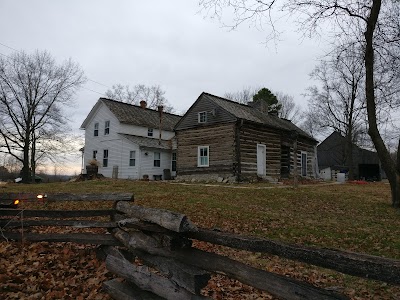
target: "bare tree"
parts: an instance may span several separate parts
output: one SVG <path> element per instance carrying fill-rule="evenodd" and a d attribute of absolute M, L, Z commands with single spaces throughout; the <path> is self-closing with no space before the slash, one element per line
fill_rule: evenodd
<path fill-rule="evenodd" d="M 289 120 L 296 124 L 300 123 L 304 116 L 300 107 L 300 106 L 295 103 L 294 97 L 288 94 L 281 92 L 274 92 L 280 106 L 280 108 L 278 111 L 278 115 L 280 118 L 284 118 Z M 227 92 L 223 95 L 226 98 L 242 104 L 247 104 L 253 100 L 254 95 L 256 95 L 258 91 L 262 89 L 261 87 L 244 87 L 242 90 L 234 92 Z"/>
<path fill-rule="evenodd" d="M 68 121 L 62 109 L 71 105 L 73 97 L 78 88 L 85 82 L 83 72 L 77 64 L 70 60 L 58 65 L 48 52 L 37 51 L 30 55 L 23 52 L 15 53 L 8 57 L 0 58 L 0 152 L 8 153 L 22 164 L 21 174 L 23 182 L 34 180 L 36 163 L 40 157 L 38 153 L 39 148 L 42 153 L 52 151 L 47 147 L 43 147 L 44 142 L 50 144 L 59 137 L 60 129 L 64 128 Z"/>
<path fill-rule="evenodd" d="M 250 87 L 245 87 L 241 90 L 234 92 L 226 92 L 224 95 L 225 98 L 229 99 L 242 104 L 246 104 L 251 101 L 253 100 L 253 96 L 262 88 L 260 87 L 252 87 L 248 86 Z"/>
<path fill-rule="evenodd" d="M 115 100 L 131 104 L 138 105 L 141 100 L 146 101 L 149 108 L 155 109 L 159 106 L 163 106 L 165 111 L 170 113 L 174 111 L 174 108 L 170 105 L 165 97 L 165 91 L 163 91 L 159 85 L 148 86 L 141 84 L 136 85 L 132 87 L 125 85 L 117 84 L 112 86 L 112 89 L 107 90 L 105 95 L 109 98 Z"/>
<path fill-rule="evenodd" d="M 319 129 L 320 133 L 332 130 L 338 132 L 345 137 L 343 164 L 349 166 L 349 179 L 354 179 L 353 168 L 353 145 L 358 143 L 362 135 L 366 134 L 366 121 L 364 117 L 366 112 L 364 92 L 365 73 L 362 62 L 363 60 L 358 49 L 350 48 L 352 43 L 346 43 L 346 47 L 337 47 L 325 60 L 324 58 L 311 74 L 311 78 L 319 82 L 320 86 L 313 86 L 309 88 L 309 109 L 308 116 L 311 116 L 315 122 L 315 127 Z"/>
<path fill-rule="evenodd" d="M 394 207 L 400 208 L 400 159 L 397 159 L 397 164 L 392 158 L 379 130 L 377 118 L 379 112 L 377 108 L 378 104 L 377 99 L 385 99 L 386 105 L 394 106 L 398 94 L 400 65 L 400 1 L 396 0 L 298 0 L 269 0 L 265 1 L 251 0 L 247 1 L 235 0 L 201 0 L 200 5 L 209 12 L 220 14 L 225 7 L 233 8 L 235 16 L 234 27 L 248 20 L 255 20 L 272 26 L 272 31 L 276 33 L 272 11 L 286 11 L 293 15 L 297 15 L 300 28 L 312 34 L 324 26 L 330 31 L 325 34 L 330 34 L 333 40 L 340 40 L 347 36 L 356 41 L 364 54 L 363 59 L 365 70 L 365 93 L 368 122 L 368 131 L 390 183 L 392 195 L 392 203 Z M 398 138 L 398 148 L 400 151 L 400 138 Z"/>
<path fill-rule="evenodd" d="M 279 110 L 278 115 L 281 118 L 287 119 L 291 121 L 293 123 L 297 125 L 298 124 L 304 119 L 304 114 L 302 111 L 301 107 L 297 104 L 295 103 L 294 98 L 293 96 L 280 92 L 276 92 L 275 94 L 277 97 L 278 101 L 281 105 L 281 109 Z"/>

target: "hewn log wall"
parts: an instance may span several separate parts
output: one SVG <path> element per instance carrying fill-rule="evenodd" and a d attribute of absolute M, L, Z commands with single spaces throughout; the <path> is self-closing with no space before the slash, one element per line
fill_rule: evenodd
<path fill-rule="evenodd" d="M 280 133 L 273 129 L 258 125 L 253 123 L 245 122 L 240 129 L 240 146 L 241 168 L 241 175 L 242 179 L 257 176 L 257 144 L 261 144 L 266 145 L 266 176 L 276 178 L 280 178 L 281 162 L 281 137 Z"/>
<path fill-rule="evenodd" d="M 234 123 L 233 123 L 210 126 L 178 131 L 177 134 L 178 145 L 177 150 L 177 165 L 178 175 L 212 174 L 213 173 L 226 175 L 227 174 L 233 176 L 233 169 L 235 158 L 235 127 Z M 198 146 L 209 146 L 209 167 L 198 167 Z"/>

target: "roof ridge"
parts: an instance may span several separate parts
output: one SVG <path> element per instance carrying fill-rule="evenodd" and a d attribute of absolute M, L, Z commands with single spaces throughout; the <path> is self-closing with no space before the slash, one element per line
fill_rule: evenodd
<path fill-rule="evenodd" d="M 246 104 L 240 103 L 236 101 L 222 97 L 206 92 L 203 92 L 203 94 L 210 96 L 215 97 L 228 102 L 238 105 L 250 108 L 254 108 Z"/>
<path fill-rule="evenodd" d="M 100 97 L 99 100 L 104 100 L 109 101 L 120 104 L 126 105 L 128 106 L 151 111 L 158 112 L 158 110 L 146 107 L 147 108 L 144 108 L 139 105 L 129 103 L 121 101 L 122 100 L 118 100 L 102 97 Z M 181 115 L 170 113 L 163 110 L 163 114 L 168 114 L 173 116 L 182 117 Z"/>

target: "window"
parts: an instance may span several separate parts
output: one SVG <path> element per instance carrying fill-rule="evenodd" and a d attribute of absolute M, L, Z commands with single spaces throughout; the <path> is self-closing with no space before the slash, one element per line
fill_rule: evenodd
<path fill-rule="evenodd" d="M 306 175 L 307 177 L 307 152 L 303 152 L 302 150 L 301 155 L 301 176 L 305 177 Z"/>
<path fill-rule="evenodd" d="M 209 146 L 199 146 L 198 149 L 198 167 L 208 167 L 209 165 Z"/>
<path fill-rule="evenodd" d="M 93 153 L 93 158 L 92 156 L 93 159 L 97 159 L 97 155 L 98 151 L 96 150 L 94 150 Z"/>
<path fill-rule="evenodd" d="M 172 171 L 176 171 L 176 152 L 173 152 L 172 155 L 172 164 L 171 169 Z"/>
<path fill-rule="evenodd" d="M 98 136 L 99 132 L 99 123 L 95 123 L 94 126 L 94 136 Z"/>
<path fill-rule="evenodd" d="M 146 134 L 150 137 L 154 136 L 153 135 L 153 129 L 152 128 L 148 128 L 148 134 Z"/>
<path fill-rule="evenodd" d="M 205 111 L 201 112 L 199 112 L 198 115 L 198 123 L 206 123 L 207 121 L 207 112 Z"/>
<path fill-rule="evenodd" d="M 154 152 L 154 167 L 160 167 L 160 152 Z"/>
<path fill-rule="evenodd" d="M 105 124 L 104 135 L 109 135 L 110 125 L 110 121 L 105 121 Z"/>
<path fill-rule="evenodd" d="M 129 164 L 129 166 L 135 166 L 135 161 L 136 151 L 130 151 Z"/>
<path fill-rule="evenodd" d="M 108 150 L 103 150 L 103 167 L 108 167 L 108 157 L 109 153 Z"/>

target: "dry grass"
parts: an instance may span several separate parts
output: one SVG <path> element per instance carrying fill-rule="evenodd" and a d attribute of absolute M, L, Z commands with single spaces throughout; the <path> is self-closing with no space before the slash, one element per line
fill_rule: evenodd
<path fill-rule="evenodd" d="M 373 183 L 365 185 L 321 185 L 303 186 L 297 189 L 272 187 L 263 184 L 226 186 L 183 185 L 158 182 L 142 182 L 123 180 L 101 180 L 88 182 L 27 185 L 12 184 L 1 188 L 5 192 L 45 192 L 49 193 L 60 192 L 81 193 L 132 192 L 135 196 L 135 203 L 142 205 L 168 209 L 184 213 L 199 226 L 246 234 L 250 234 L 290 242 L 359 252 L 400 259 L 400 211 L 393 209 L 390 205 L 390 194 L 389 185 L 382 183 Z M 324 287 L 334 287 L 355 299 L 400 299 L 400 288 L 378 282 L 361 279 L 268 255 L 254 254 L 217 247 L 215 250 L 258 267 L 306 281 Z M 51 208 L 66 208 L 81 207 L 75 203 L 64 203 L 62 207 L 55 203 L 47 206 Z"/>

